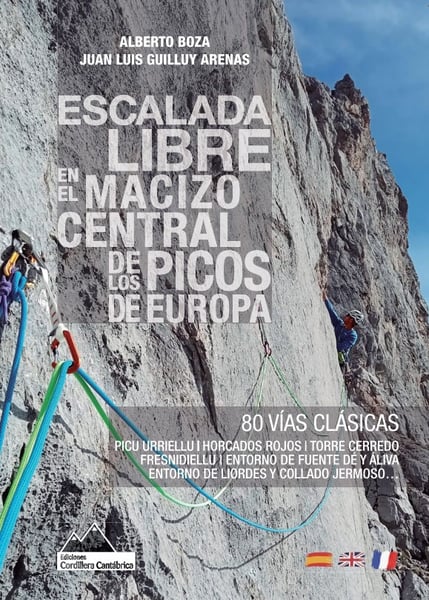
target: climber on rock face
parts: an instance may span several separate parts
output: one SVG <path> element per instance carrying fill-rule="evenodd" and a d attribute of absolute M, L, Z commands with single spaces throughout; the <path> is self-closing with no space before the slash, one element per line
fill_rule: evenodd
<path fill-rule="evenodd" d="M 351 348 L 356 344 L 358 337 L 357 333 L 354 328 L 363 322 L 364 318 L 363 313 L 355 309 L 346 314 L 343 319 L 339 317 L 332 304 L 327 297 L 326 292 L 322 292 L 322 297 L 328 310 L 332 324 L 334 328 L 336 339 L 339 365 L 345 372 L 348 367 L 348 355 Z"/>

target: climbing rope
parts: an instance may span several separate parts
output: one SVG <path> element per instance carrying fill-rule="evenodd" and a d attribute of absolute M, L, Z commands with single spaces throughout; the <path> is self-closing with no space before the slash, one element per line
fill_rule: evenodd
<path fill-rule="evenodd" d="M 284 387 L 294 403 L 309 420 L 309 417 L 304 406 L 299 400 L 289 385 L 277 361 L 272 354 L 269 357 L 270 363 L 276 375 L 283 386 Z"/>
<path fill-rule="evenodd" d="M 34 428 L 8 494 L 0 516 L 0 570 L 1 570 L 10 541 L 22 506 L 30 484 L 40 460 L 51 423 L 65 383 L 67 372 L 72 363 L 69 361 L 58 364 L 52 374 L 51 379 Z"/>
<path fill-rule="evenodd" d="M 182 471 L 165 453 L 152 446 L 151 441 L 80 366 L 80 358 L 69 330 L 61 322 L 56 303 L 49 286 L 48 274 L 42 260 L 33 257 L 36 262 L 46 288 L 51 318 L 54 329 L 52 333 L 54 339 L 51 345 L 55 358 L 61 341 L 66 341 L 73 360 L 56 364 L 41 408 L 0 515 L 0 568 L 1 570 L 13 531 L 30 484 L 39 463 L 53 417 L 65 383 L 67 374 L 73 373 L 115 440 L 124 441 L 96 397 L 98 395 L 140 439 L 151 446 L 154 453 L 163 458 L 169 466 L 177 471 Z M 215 495 L 209 493 L 189 477 L 182 476 L 183 480 L 200 495 L 207 499 L 203 502 L 188 503 L 170 494 L 141 467 L 132 453 L 124 450 L 124 454 L 138 471 L 162 496 L 176 504 L 188 508 L 197 508 L 213 504 L 230 516 L 254 528 L 271 533 L 286 534 L 295 532 L 309 525 L 319 514 L 327 501 L 331 488 L 332 470 L 323 494 L 316 506 L 308 516 L 295 526 L 276 528 L 254 521 L 238 513 L 219 500 L 220 495 L 229 487 L 232 479 Z M 27 317 L 27 306 L 24 290 L 26 279 L 20 272 L 14 272 L 11 283 L 5 276 L 0 282 L 0 320 L 7 318 L 8 307 L 12 301 L 19 300 L 21 304 L 21 321 L 16 349 L 4 407 L 0 423 L 0 450 L 3 443 L 10 407 L 23 347 Z M 262 361 L 250 398 L 255 394 L 256 399 L 254 405 L 257 409 L 261 407 L 268 362 L 296 406 L 309 418 L 305 408 L 293 392 L 272 352 L 263 327 L 260 322 L 260 327 L 265 355 Z M 14 239 L 23 244 L 25 240 L 22 234 Z M 8 263 L 9 267 L 17 259 L 14 253 Z"/>
<path fill-rule="evenodd" d="M 294 403 L 302 412 L 308 419 L 309 417 L 305 408 L 299 400 L 296 395 L 293 391 L 276 359 L 270 354 L 269 359 L 271 364 L 279 380 L 291 398 Z M 340 408 L 345 408 L 348 404 L 347 394 L 345 386 L 343 381 L 341 396 Z"/>
<path fill-rule="evenodd" d="M 21 305 L 21 316 L 18 335 L 14 357 L 7 387 L 3 409 L 0 421 L 0 453 L 3 446 L 10 411 L 16 382 L 24 345 L 25 335 L 27 324 L 27 318 L 28 310 L 26 297 L 23 291 L 26 283 L 26 278 L 18 271 L 13 274 L 8 293 L 6 297 L 2 295 L 3 317 L 7 316 L 8 308 L 13 301 L 19 301 Z M 5 290 L 7 286 L 4 285 L 2 289 Z"/>
<path fill-rule="evenodd" d="M 168 492 L 152 478 L 141 466 L 136 459 L 133 453 L 124 449 L 123 452 L 128 459 L 150 485 L 156 489 L 163 497 L 177 505 L 190 509 L 206 507 L 211 504 L 211 500 L 207 500 L 203 502 L 196 502 L 192 503 L 184 501 L 174 496 Z M 123 439 L 102 407 L 84 378 L 77 372 L 75 377 L 86 393 L 95 409 L 105 423 L 114 439 L 123 443 Z M 264 357 L 254 387 L 258 389 L 255 407 L 259 408 L 262 403 L 263 388 L 266 375 L 266 357 Z M 228 489 L 233 481 L 231 477 L 225 485 L 213 497 L 217 499 Z"/>
<path fill-rule="evenodd" d="M 220 509 L 234 518 L 254 528 L 271 533 L 286 534 L 295 532 L 309 525 L 319 514 L 327 500 L 331 489 L 330 483 L 330 479 L 319 502 L 314 509 L 302 522 L 295 526 L 290 527 L 278 528 L 271 527 L 251 520 L 228 507 L 206 491 L 189 477 L 183 476 L 183 480 L 209 501 Z M 79 368 L 77 372 L 82 378 L 102 399 L 137 436 L 143 441 L 151 446 L 151 441 L 134 423 L 109 397 L 83 369 Z M 180 468 L 163 452 L 154 447 L 153 452 L 165 460 L 170 467 L 178 471 Z"/>
<path fill-rule="evenodd" d="M 53 373 L 34 428 L 29 440 L 0 515 L 0 571 L 3 565 L 6 554 L 19 514 L 32 479 L 39 464 L 50 426 L 64 386 L 67 374 L 74 368 L 72 361 L 57 364 Z M 127 457 L 137 469 L 159 493 L 167 499 L 179 505 L 190 508 L 204 505 L 213 504 L 226 513 L 238 520 L 257 529 L 272 533 L 286 534 L 295 532 L 308 525 L 318 516 L 328 498 L 330 487 L 326 487 L 321 499 L 311 513 L 300 523 L 294 527 L 275 528 L 253 521 L 236 512 L 218 500 L 219 492 L 216 497 L 210 494 L 189 478 L 184 477 L 185 481 L 201 495 L 206 498 L 206 502 L 190 504 L 176 498 L 167 492 L 142 469 L 132 454 L 127 452 Z M 74 374 L 115 439 L 123 441 L 93 393 L 93 389 L 105 402 L 143 441 L 150 443 L 149 438 L 142 433 L 137 427 L 85 372 L 80 368 Z M 254 385 L 258 388 L 256 406 L 261 404 L 267 361 L 263 360 L 260 371 L 260 381 Z M 163 452 L 154 449 L 155 454 L 166 458 L 169 465 L 175 469 L 179 469 Z"/>
<path fill-rule="evenodd" d="M 70 361 L 56 366 L 34 429 L 27 446 L 0 516 L 0 570 L 2 565 L 17 519 L 30 483 L 39 463 L 50 425 L 64 385 L 67 373 L 74 372 L 77 366 Z M 230 516 L 254 528 L 271 533 L 286 534 L 295 532 L 309 525 L 320 513 L 328 498 L 330 491 L 330 479 L 319 502 L 310 514 L 297 525 L 290 527 L 277 528 L 268 526 L 250 519 L 238 513 L 219 501 L 219 495 L 215 496 L 209 493 L 190 478 L 183 477 L 184 481 L 206 499 L 206 503 L 196 503 L 191 505 L 176 498 L 167 492 L 142 469 L 132 454 L 127 452 L 127 457 L 138 470 L 158 492 L 171 501 L 189 508 L 193 508 L 199 505 L 213 504 Z M 80 367 L 75 374 L 78 380 L 115 439 L 122 441 L 121 437 L 95 397 L 93 391 L 97 393 L 101 398 L 141 440 L 151 445 L 151 441 Z M 262 399 L 264 381 L 266 372 L 267 361 L 272 353 L 267 351 L 260 369 L 260 381 L 254 385 L 258 389 L 256 405 L 260 406 Z M 178 471 L 179 467 L 173 462 L 163 452 L 153 447 L 155 453 L 166 460 L 170 467 Z"/>

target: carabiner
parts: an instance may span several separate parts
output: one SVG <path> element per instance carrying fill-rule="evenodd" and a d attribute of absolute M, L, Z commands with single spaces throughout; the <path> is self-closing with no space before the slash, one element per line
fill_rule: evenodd
<path fill-rule="evenodd" d="M 19 254 L 15 249 L 5 264 L 3 268 L 3 272 L 6 277 L 10 277 L 12 273 L 12 269 L 13 269 L 20 255 Z"/>
<path fill-rule="evenodd" d="M 72 336 L 69 330 L 60 324 L 59 328 L 61 334 L 65 340 L 70 351 L 73 361 L 72 365 L 68 368 L 67 373 L 72 374 L 78 370 L 80 366 L 80 357 Z M 54 359 L 56 359 L 58 348 L 60 344 L 60 341 L 57 336 L 51 343 L 51 349 L 54 354 Z M 51 364 L 54 368 L 57 364 L 56 360 Z"/>

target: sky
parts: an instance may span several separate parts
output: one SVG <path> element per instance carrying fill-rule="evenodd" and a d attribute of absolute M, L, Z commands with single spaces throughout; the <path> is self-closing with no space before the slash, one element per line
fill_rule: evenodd
<path fill-rule="evenodd" d="M 419 276 L 422 292 L 429 304 L 429 50 L 429 0 L 285 0 L 286 14 L 293 30 L 296 46 L 305 74 L 313 76 L 332 87 L 347 72 L 369 102 L 371 117 L 371 129 L 378 150 L 387 154 L 387 159 L 396 179 L 408 201 L 409 209 L 409 251 Z"/>

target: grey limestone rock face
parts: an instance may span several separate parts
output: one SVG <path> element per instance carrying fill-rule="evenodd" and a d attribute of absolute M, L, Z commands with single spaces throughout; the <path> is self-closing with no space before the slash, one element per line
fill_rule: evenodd
<path fill-rule="evenodd" d="M 236 599 L 329 598 L 341 600 L 428 598 L 429 495 L 428 424 L 429 335 L 427 308 L 420 293 L 418 280 L 407 250 L 407 202 L 371 136 L 369 105 L 348 74 L 332 89 L 302 73 L 281 3 L 275 0 L 270 8 L 274 40 L 266 68 L 272 70 L 274 153 L 272 188 L 273 323 L 266 327 L 269 340 L 298 397 L 313 405 L 339 405 L 342 383 L 332 329 L 320 293 L 325 285 L 340 309 L 360 308 L 367 317 L 351 362 L 355 375 L 349 387 L 350 400 L 367 412 L 396 412 L 400 415 L 401 477 L 398 486 L 335 488 L 316 523 L 291 536 L 275 536 L 250 529 L 212 507 L 189 512 L 167 503 L 152 488 L 109 488 L 106 430 L 72 377 L 66 385 L 41 462 L 20 515 L 0 580 L 2 599 L 156 600 L 213 598 Z M 244 405 L 263 352 L 256 325 L 202 325 L 195 329 L 183 327 L 102 324 L 72 326 L 85 368 L 120 405 L 201 405 Z M 1 226 L 3 234 L 16 227 L 31 229 L 37 246 L 44 247 L 51 273 L 56 274 L 56 52 L 54 3 L 17 0 L 1 4 L 2 85 L 0 154 Z M 2 463 L 0 490 L 5 492 L 42 400 L 50 374 L 47 340 L 46 300 L 38 289 L 29 296 L 31 320 Z M 60 573 L 55 570 L 56 554 L 72 531 L 82 532 L 95 520 L 115 548 L 136 551 L 137 571 L 130 573 Z M 278 526 L 297 524 L 313 510 L 323 492 L 319 489 L 244 489 L 231 487 L 222 499 L 239 512 Z M 404 569 L 383 574 L 375 569 L 305 569 L 305 553 L 326 549 L 337 555 L 343 551 L 397 548 L 405 553 Z M 171 10 L 187 10 L 187 17 L 196 22 L 202 18 L 216 37 L 216 5 L 207 0 L 184 3 L 166 0 L 152 17 L 155 22 Z M 250 37 L 267 25 L 260 21 L 257 1 L 236 0 L 231 15 Z M 1 346 L 0 390 L 4 393 L 17 324 L 13 314 Z M 266 403 L 279 407 L 290 401 L 272 381 Z M 138 29 L 139 12 L 133 10 L 120 16 L 132 32 Z M 179 490 L 185 499 L 193 498 L 189 490 Z"/>
<path fill-rule="evenodd" d="M 402 593 L 401 597 L 403 600 L 412 599 L 423 599 L 428 597 L 428 587 L 421 578 L 411 571 L 408 571 L 404 579 Z"/>

